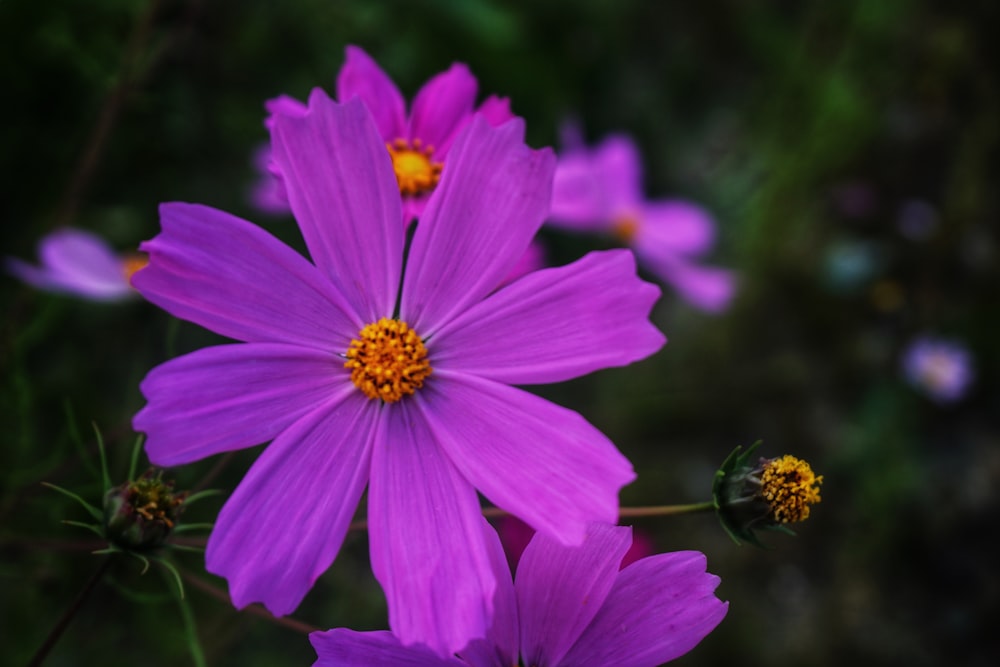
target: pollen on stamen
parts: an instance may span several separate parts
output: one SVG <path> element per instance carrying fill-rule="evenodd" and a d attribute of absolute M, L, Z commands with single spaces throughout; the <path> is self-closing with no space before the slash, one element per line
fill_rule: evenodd
<path fill-rule="evenodd" d="M 443 164 L 432 160 L 434 149 L 431 145 L 424 146 L 419 138 L 409 141 L 400 138 L 386 144 L 391 157 L 394 171 L 401 194 L 412 196 L 423 194 L 433 190 L 440 178 Z"/>
<path fill-rule="evenodd" d="M 422 340 L 405 322 L 382 317 L 379 321 L 363 327 L 357 338 L 352 340 L 346 354 L 345 368 L 351 369 L 351 381 L 370 399 L 379 399 L 388 403 L 396 402 L 406 395 L 410 395 L 423 386 L 423 382 L 431 373 L 427 350 Z"/>
<path fill-rule="evenodd" d="M 131 279 L 134 274 L 148 265 L 149 260 L 147 255 L 140 253 L 132 253 L 124 256 L 121 260 L 122 273 L 123 273 L 127 282 L 131 283 Z"/>
<path fill-rule="evenodd" d="M 815 475 L 808 463 L 790 455 L 786 455 L 767 462 L 760 473 L 760 495 L 770 505 L 772 519 L 780 524 L 802 521 L 809 517 L 810 506 L 821 501 L 819 487 L 824 477 Z"/>
<path fill-rule="evenodd" d="M 640 225 L 639 221 L 636 217 L 629 215 L 625 215 L 617 218 L 612 222 L 611 231 L 612 235 L 624 244 L 629 244 L 635 237 L 638 231 Z"/>

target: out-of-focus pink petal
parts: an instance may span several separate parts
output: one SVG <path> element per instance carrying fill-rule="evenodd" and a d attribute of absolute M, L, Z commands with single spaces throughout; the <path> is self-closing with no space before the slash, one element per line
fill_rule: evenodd
<path fill-rule="evenodd" d="M 347 46 L 345 62 L 338 75 L 336 83 L 336 96 L 338 101 L 343 104 L 358 96 L 371 113 L 380 134 L 384 141 L 392 141 L 397 138 L 406 138 L 406 124 L 405 100 L 396 86 L 388 76 L 370 56 L 360 48 L 355 46 Z"/>
<path fill-rule="evenodd" d="M 705 572 L 705 557 L 697 552 L 674 552 L 645 558 L 622 570 L 597 615 L 565 658 L 566 664 L 591 664 L 606 667 L 655 667 L 687 653 L 721 622 L 729 606 L 713 595 L 720 579 Z"/>
<path fill-rule="evenodd" d="M 472 307 L 442 328 L 428 343 L 432 363 L 436 369 L 454 370 L 512 384 L 532 384 L 562 381 L 604 368 L 625 365 L 650 355 L 665 344 L 665 338 L 647 318 L 660 292 L 659 288 L 638 278 L 632 253 L 626 249 L 591 253 L 568 266 L 537 271 L 504 288 Z"/>
<path fill-rule="evenodd" d="M 604 188 L 614 210 L 620 212 L 626 212 L 639 209 L 643 202 L 641 162 L 638 149 L 633 141 L 625 135 L 610 135 L 594 150 L 594 160 Z"/>
<path fill-rule="evenodd" d="M 205 348 L 171 360 L 153 369 L 139 386 L 148 403 L 133 419 L 134 430 L 147 434 L 145 448 L 151 462 L 161 466 L 179 465 L 224 451 L 247 447 L 271 440 L 297 420 L 347 386 L 353 390 L 342 362 L 331 353 L 293 345 L 250 343 Z"/>
<path fill-rule="evenodd" d="M 264 105 L 268 115 L 264 122 L 265 126 L 269 129 L 273 128 L 274 120 L 274 116 L 283 115 L 294 117 L 302 117 L 306 115 L 308 108 L 306 104 L 298 100 L 287 95 L 280 95 L 280 96 L 267 100 Z"/>
<path fill-rule="evenodd" d="M 519 627 L 518 612 L 513 582 L 507 559 L 496 531 L 484 520 L 485 541 L 493 571 L 496 577 L 496 591 L 494 597 L 494 611 L 493 622 L 486 637 L 472 642 L 460 652 L 460 657 L 468 663 L 477 667 L 508 667 L 518 664 L 519 644 Z"/>
<path fill-rule="evenodd" d="M 449 320 L 493 291 L 515 266 L 537 231 L 548 210 L 554 156 L 548 150 L 534 151 L 523 143 L 523 121 L 515 120 L 493 129 L 483 118 L 476 117 L 461 134 L 452 147 L 439 184 L 433 193 L 413 236 L 403 287 L 400 313 L 424 338 L 428 337 Z"/>
<path fill-rule="evenodd" d="M 537 530 L 547 533 L 568 544 L 579 544 L 590 521 L 614 522 L 618 517 L 618 491 L 635 477 L 632 466 L 607 438 L 578 414 L 516 388 L 471 376 L 436 370 L 415 398 L 426 418 L 435 439 L 462 474 L 491 502 L 525 521 Z"/>
<path fill-rule="evenodd" d="M 37 267 L 11 257 L 5 260 L 5 269 L 21 280 L 40 289 L 71 294 L 94 300 L 108 301 L 124 299 L 133 295 L 126 278 L 121 257 L 117 256 L 103 239 L 86 231 L 73 229 L 60 229 L 43 238 L 39 245 L 39 257 L 42 265 Z"/>
<path fill-rule="evenodd" d="M 366 323 L 391 314 L 396 300 L 402 261 L 404 228 L 400 223 L 402 214 L 398 187 L 387 151 L 362 103 L 358 100 L 338 105 L 317 88 L 310 97 L 308 113 L 304 117 L 277 116 L 273 130 L 273 159 L 284 176 L 290 204 L 315 263 L 338 287 Z"/>
<path fill-rule="evenodd" d="M 444 155 L 447 151 L 463 123 L 472 113 L 477 90 L 477 82 L 465 64 L 455 63 L 448 70 L 433 77 L 420 89 L 413 101 L 409 122 L 408 136 L 412 139 L 420 139 L 425 146 L 432 146 L 438 156 Z"/>
<path fill-rule="evenodd" d="M 161 233 L 140 247 L 150 255 L 149 265 L 133 275 L 132 284 L 145 298 L 176 316 L 191 321 L 227 337 L 245 341 L 294 343 L 322 350 L 346 350 L 352 337 L 363 325 L 335 287 L 303 257 L 260 228 L 236 217 L 209 207 L 180 203 L 161 204 Z"/>
<path fill-rule="evenodd" d="M 524 550 L 530 542 L 536 531 L 519 518 L 511 515 L 504 515 L 497 521 L 497 530 L 503 545 L 511 569 L 515 569 Z"/>
<path fill-rule="evenodd" d="M 369 537 L 372 569 L 386 596 L 390 628 L 403 644 L 424 643 L 441 656 L 454 654 L 474 638 L 484 637 L 492 619 L 495 578 L 484 538 L 481 512 L 476 492 L 437 446 L 419 410 L 413 409 L 413 401 L 402 401 L 380 411 L 380 427 L 375 437 L 368 502 Z"/>
<path fill-rule="evenodd" d="M 641 217 L 633 244 L 637 252 L 641 254 L 665 255 L 671 253 L 681 255 L 695 256 L 703 254 L 710 250 L 715 240 L 715 224 L 705 209 L 695 204 L 679 200 L 667 200 L 647 203 L 642 206 Z"/>
<path fill-rule="evenodd" d="M 632 544 L 622 560 L 621 567 L 624 568 L 633 563 L 654 554 L 656 550 L 655 545 L 652 539 L 646 532 L 633 528 L 632 537 Z"/>
<path fill-rule="evenodd" d="M 599 173 L 594 167 L 590 155 L 583 149 L 559 154 L 556 168 L 554 174 L 551 207 L 548 223 L 551 226 L 580 231 L 594 231 L 608 228 L 613 225 L 615 212 Z"/>
<path fill-rule="evenodd" d="M 466 663 L 452 657 L 441 657 L 423 646 L 403 646 L 393 634 L 385 631 L 359 632 L 343 628 L 338 628 L 323 632 L 314 632 L 309 635 L 310 640 L 319 657 L 312 667 L 468 667 Z"/>
<path fill-rule="evenodd" d="M 492 95 L 485 99 L 481 105 L 476 109 L 476 113 L 483 116 L 491 126 L 499 126 L 516 117 L 511 108 L 509 98 Z"/>
<path fill-rule="evenodd" d="M 265 143 L 260 146 L 254 151 L 253 164 L 257 174 L 257 179 L 251 186 L 248 197 L 252 206 L 263 213 L 270 215 L 284 215 L 291 214 L 284 185 L 282 178 L 271 165 L 271 152 L 270 145 Z"/>
<path fill-rule="evenodd" d="M 368 479 L 373 435 L 379 411 L 352 387 L 330 399 L 283 432 L 262 453 L 221 510 L 206 549 L 206 570 L 228 579 L 233 603 L 238 609 L 259 600 L 275 615 L 292 613 L 320 575 L 330 566 L 339 550 Z"/>
<path fill-rule="evenodd" d="M 542 534 L 537 534 L 525 550 L 517 569 L 515 586 L 521 623 L 521 656 L 526 665 L 559 665 L 566 654 L 598 613 L 618 575 L 620 563 L 631 542 L 629 528 L 595 523 L 589 526 L 583 543 L 578 547 L 569 547 Z M 589 661 L 566 664 L 604 665 L 599 661 Z"/>
<path fill-rule="evenodd" d="M 694 306 L 709 313 L 720 313 L 726 310 L 735 294 L 737 286 L 736 273 L 731 270 L 699 265 L 674 257 L 661 260 L 651 256 L 640 255 L 639 258 L 645 267 L 675 288 L 682 298 Z"/>

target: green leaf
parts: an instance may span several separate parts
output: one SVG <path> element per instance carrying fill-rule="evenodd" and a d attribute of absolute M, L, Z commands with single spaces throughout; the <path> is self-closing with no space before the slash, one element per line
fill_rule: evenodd
<path fill-rule="evenodd" d="M 73 492 L 53 484 L 46 482 L 41 482 L 42 485 L 52 489 L 69 497 L 81 504 L 96 520 L 103 521 L 103 512 L 89 503 L 77 494 Z"/>

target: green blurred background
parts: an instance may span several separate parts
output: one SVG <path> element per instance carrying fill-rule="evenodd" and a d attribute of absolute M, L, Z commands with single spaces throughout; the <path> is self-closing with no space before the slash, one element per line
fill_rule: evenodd
<path fill-rule="evenodd" d="M 763 455 L 796 454 L 825 476 L 823 499 L 797 537 L 765 536 L 772 550 L 735 546 L 709 515 L 636 520 L 660 550 L 702 549 L 731 609 L 723 624 L 677 665 L 994 665 L 1000 661 L 1000 554 L 993 535 L 1000 506 L 1000 269 L 998 239 L 1000 156 L 1000 4 L 911 0 L 642 2 L 487 0 L 408 2 L 267 1 L 9 0 L 0 3 L 0 26 L 2 254 L 33 260 L 37 240 L 62 224 L 93 230 L 124 250 L 157 233 L 157 203 L 174 199 L 209 204 L 253 220 L 301 248 L 293 222 L 252 211 L 245 197 L 255 177 L 250 154 L 265 138 L 262 102 L 282 92 L 304 99 L 314 85 L 331 89 L 347 43 L 365 47 L 409 97 L 430 76 L 461 60 L 478 76 L 481 93 L 508 95 L 534 146 L 556 145 L 561 122 L 576 118 L 592 142 L 615 130 L 632 134 L 644 152 L 647 193 L 702 201 L 718 220 L 721 245 L 710 261 L 740 271 L 741 292 L 729 313 L 709 317 L 680 302 L 668 287 L 653 316 L 671 343 L 645 362 L 538 391 L 584 415 L 613 439 L 637 467 L 639 479 L 622 494 L 626 506 L 706 500 L 714 470 L 734 446 L 764 439 Z M 0 618 L 4 664 L 25 664 L 100 562 L 89 534 L 59 521 L 88 518 L 76 504 L 39 485 L 46 480 L 100 501 L 93 422 L 105 434 L 114 473 L 124 475 L 133 439 L 129 418 L 143 403 L 136 385 L 155 364 L 218 339 L 143 302 L 103 305 L 34 291 L 6 275 L 0 279 L 3 444 L 0 448 Z M 187 578 L 188 624 L 156 566 L 142 577 L 137 561 L 118 561 L 90 596 L 46 663 L 50 665 L 192 665 L 191 629 L 209 665 L 307 665 L 315 658 L 303 631 L 228 606 L 196 582 L 224 591 L 225 582 L 205 574 L 199 554 L 172 556 Z M 366 535 L 356 532 L 294 617 L 314 627 L 385 628 L 384 603 L 368 567 Z M 941 407 L 905 385 L 898 368 L 901 349 L 922 332 L 960 338 L 972 349 L 977 379 L 965 401 Z M 171 470 L 180 488 L 234 488 L 256 450 Z M 571 261 L 595 242 L 542 231 L 553 262 Z M 210 522 L 223 500 L 217 497 L 192 508 L 185 520 Z M 918 240 L 904 233 L 907 216 L 920 214 L 930 232 Z"/>

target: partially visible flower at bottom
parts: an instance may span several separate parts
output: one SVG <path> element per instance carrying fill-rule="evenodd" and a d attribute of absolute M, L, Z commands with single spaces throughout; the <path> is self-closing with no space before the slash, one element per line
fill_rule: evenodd
<path fill-rule="evenodd" d="M 913 341 L 904 352 L 902 360 L 903 373 L 910 384 L 938 403 L 952 403 L 962 399 L 973 379 L 971 355 L 966 347 L 957 341 L 924 337 L 920 337 Z"/>
<path fill-rule="evenodd" d="M 534 536 L 536 531 L 523 521 L 511 515 L 504 515 L 497 521 L 497 530 L 509 564 L 512 570 L 516 568 L 522 554 Z M 632 543 L 619 565 L 623 568 L 654 553 L 655 546 L 652 540 L 645 532 L 633 529 Z"/>
<path fill-rule="evenodd" d="M 38 253 L 41 266 L 35 266 L 16 258 L 5 258 L 5 267 L 7 271 L 26 283 L 43 290 L 68 294 L 91 300 L 102 301 L 118 301 L 138 296 L 130 285 L 130 276 L 146 264 L 145 256 L 139 253 L 119 255 L 103 239 L 92 233 L 76 229 L 66 228 L 51 233 L 40 241 Z"/>
<path fill-rule="evenodd" d="M 496 533 L 488 525 L 484 527 L 497 580 L 494 623 L 485 639 L 473 641 L 455 657 L 441 657 L 420 645 L 403 646 L 390 632 L 359 632 L 343 628 L 309 635 L 319 657 L 313 667 L 388 665 L 423 667 L 508 667 L 521 664 L 536 667 L 557 667 L 573 665 L 581 667 L 655 667 L 687 653 L 721 622 L 729 606 L 713 595 L 720 579 L 706 572 L 705 555 L 692 551 L 666 553 L 644 558 L 619 571 L 620 563 L 632 543 L 631 528 L 593 523 L 580 547 L 569 547 L 538 533 L 526 547 L 513 582 Z"/>

